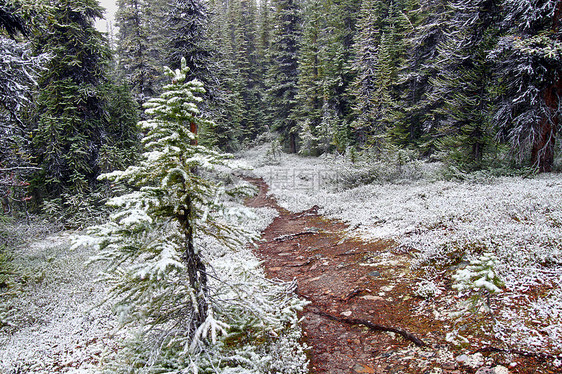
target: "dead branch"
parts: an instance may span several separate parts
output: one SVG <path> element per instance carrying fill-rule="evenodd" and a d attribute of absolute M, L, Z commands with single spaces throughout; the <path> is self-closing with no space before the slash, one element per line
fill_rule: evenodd
<path fill-rule="evenodd" d="M 284 241 L 291 240 L 299 236 L 307 235 L 312 234 L 318 234 L 318 231 L 316 230 L 308 230 L 306 231 L 293 234 L 289 234 L 280 236 L 273 239 L 273 241 L 278 241 L 282 242 Z"/>
<path fill-rule="evenodd" d="M 23 167 L 16 167 L 4 168 L 0 168 L 0 172 L 6 172 L 22 170 L 42 170 L 42 169 L 38 167 L 29 166 Z"/>
<path fill-rule="evenodd" d="M 318 210 L 321 208 L 317 205 L 314 205 L 313 207 L 298 214 L 299 215 L 294 216 L 295 219 L 304 217 L 309 216 L 313 216 L 318 215 Z"/>
<path fill-rule="evenodd" d="M 314 261 L 314 259 L 310 259 L 304 262 L 300 263 L 298 263 L 287 264 L 284 266 L 289 267 L 300 267 L 308 265 Z"/>
<path fill-rule="evenodd" d="M 373 323 L 369 321 L 360 319 L 354 319 L 342 318 L 334 316 L 324 312 L 316 311 L 312 312 L 316 314 L 338 322 L 350 325 L 362 325 L 368 327 L 370 330 L 375 331 L 391 332 L 395 333 L 412 342 L 417 346 L 421 347 L 427 345 L 423 341 L 412 334 L 406 331 L 393 327 L 385 326 Z"/>
<path fill-rule="evenodd" d="M 356 255 L 370 253 L 367 251 L 360 251 L 356 252 L 347 252 L 336 254 L 335 253 L 335 257 L 339 257 L 350 256 Z"/>

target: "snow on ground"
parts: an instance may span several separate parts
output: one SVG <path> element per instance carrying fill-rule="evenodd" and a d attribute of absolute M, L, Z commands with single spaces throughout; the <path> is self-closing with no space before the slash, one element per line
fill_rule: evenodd
<path fill-rule="evenodd" d="M 429 270 L 433 267 L 444 269 L 475 259 L 484 252 L 492 252 L 500 259 L 495 271 L 505 284 L 505 292 L 498 296 L 500 318 L 495 325 L 496 335 L 513 346 L 545 350 L 562 354 L 562 174 L 541 175 L 535 178 L 507 177 L 492 178 L 484 175 L 470 181 L 446 181 L 439 177 L 435 165 L 390 163 L 385 167 L 352 164 L 343 157 L 304 158 L 295 155 L 273 154 L 267 144 L 241 154 L 240 162 L 253 167 L 252 173 L 263 178 L 270 186 L 270 191 L 282 206 L 292 211 L 299 211 L 318 205 L 325 216 L 346 221 L 350 226 L 350 235 L 358 235 L 368 239 L 394 239 L 402 250 L 412 250 L 416 255 L 414 266 Z M 351 183 L 355 174 L 361 180 L 371 171 L 376 174 L 373 182 L 367 184 Z M 540 289 L 538 298 L 530 299 L 524 293 L 532 289 Z"/>
<path fill-rule="evenodd" d="M 94 283 L 98 269 L 85 267 L 85 263 L 92 254 L 92 250 L 88 249 L 69 251 L 70 243 L 69 234 L 63 233 L 18 248 L 14 254 L 16 265 L 29 275 L 29 280 L 21 288 L 15 298 L 7 300 L 13 309 L 13 326 L 0 330 L 0 372 L 8 374 L 32 372 L 37 374 L 58 372 L 93 373 L 98 365 L 104 358 L 105 349 L 116 345 L 116 341 L 112 332 L 115 325 L 113 315 L 107 306 L 98 306 L 106 294 L 103 284 Z"/>
<path fill-rule="evenodd" d="M 98 264 L 87 266 L 88 260 L 96 254 L 94 248 L 83 246 L 70 250 L 73 234 L 64 232 L 39 240 L 30 239 L 30 244 L 21 246 L 14 251 L 15 266 L 25 279 L 9 298 L 0 300 L 0 313 L 8 309 L 11 325 L 0 328 L 0 374 L 30 373 L 39 374 L 65 373 L 97 373 L 107 364 L 119 362 L 123 339 L 133 331 L 121 330 L 109 303 L 103 303 L 109 291 L 105 284 L 95 281 L 102 269 Z M 256 362 L 247 361 L 254 369 L 246 372 L 262 373 L 274 368 L 282 372 L 299 373 L 306 369 L 307 356 L 300 342 L 301 336 L 296 310 L 302 307 L 304 301 L 298 300 L 292 292 L 294 285 L 271 281 L 267 279 L 249 245 L 234 252 L 226 250 L 210 240 L 204 245 L 210 257 L 209 270 L 215 274 L 210 281 L 215 301 L 236 311 L 237 318 L 243 319 L 243 313 L 260 322 L 253 314 L 259 307 L 261 322 L 267 329 L 263 334 L 281 334 L 278 340 L 267 338 L 268 344 L 261 343 L 255 346 L 250 342 L 229 353 L 237 358 L 233 362 L 248 356 Z M 233 224 L 243 224 L 248 232 L 257 235 L 269 225 L 278 214 L 276 210 L 269 208 L 247 208 L 234 201 L 229 201 L 227 219 Z"/>

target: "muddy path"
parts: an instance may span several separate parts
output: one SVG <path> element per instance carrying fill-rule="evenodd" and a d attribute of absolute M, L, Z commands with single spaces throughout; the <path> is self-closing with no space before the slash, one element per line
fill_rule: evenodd
<path fill-rule="evenodd" d="M 272 207 L 280 214 L 264 232 L 255 254 L 263 261 L 268 277 L 289 281 L 295 279 L 298 285 L 297 294 L 310 302 L 302 314 L 302 326 L 305 336 L 305 342 L 310 348 L 310 372 L 314 374 L 365 373 L 482 373 L 482 369 L 501 364 L 507 365 L 516 359 L 487 355 L 482 362 L 458 361 L 459 352 L 452 352 L 444 337 L 451 327 L 446 320 L 439 319 L 423 299 L 412 295 L 413 284 L 417 279 L 410 269 L 410 256 L 396 250 L 396 244 L 391 241 L 366 242 L 348 235 L 348 227 L 343 223 L 321 217 L 317 207 L 298 213 L 292 213 L 280 207 L 273 198 L 267 195 L 268 187 L 262 179 L 247 179 L 259 187 L 259 194 L 245 203 L 252 207 Z M 530 366 L 528 361 L 510 373 L 535 371 L 520 370 Z"/>

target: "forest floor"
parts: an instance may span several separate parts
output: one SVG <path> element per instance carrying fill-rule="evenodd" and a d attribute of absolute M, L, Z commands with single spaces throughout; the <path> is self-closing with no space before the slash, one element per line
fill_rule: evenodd
<path fill-rule="evenodd" d="M 71 232 L 63 231 L 40 238 L 31 236 L 26 244 L 17 247 L 14 252 L 14 265 L 18 272 L 16 284 L 10 291 L 13 295 L 2 294 L 0 309 L 3 313 L 2 326 L 0 330 L 0 373 L 5 374 L 28 373 L 43 374 L 62 373 L 94 373 L 101 362 L 110 358 L 108 353 L 118 350 L 119 335 L 116 331 L 117 322 L 109 306 L 101 303 L 107 296 L 107 289 L 103 284 L 96 282 L 99 269 L 85 264 L 96 251 L 85 247 L 75 250 L 70 250 Z"/>
<path fill-rule="evenodd" d="M 261 179 L 252 177 L 249 181 L 259 187 L 259 195 L 248 200 L 247 205 L 253 207 L 268 207 L 276 209 L 279 215 L 263 233 L 262 241 L 255 253 L 263 261 L 268 275 L 273 278 L 289 281 L 296 279 L 298 285 L 297 294 L 310 302 L 301 315 L 305 341 L 310 350 L 310 370 L 311 374 L 368 373 L 476 373 L 480 374 L 533 373 L 554 373 L 558 370 L 551 365 L 552 358 L 507 348 L 499 341 L 481 333 L 481 327 L 490 323 L 492 316 L 476 314 L 461 321 L 442 318 L 437 310 L 454 302 L 457 292 L 448 287 L 438 299 L 428 300 L 413 296 L 411 291 L 419 280 L 419 275 L 411 266 L 412 256 L 397 250 L 397 245 L 391 240 L 366 240 L 353 235 L 348 226 L 340 221 L 326 218 L 318 214 L 318 206 L 296 213 L 282 208 L 268 192 L 268 185 Z M 458 328 L 459 323 L 463 324 L 467 339 L 462 345 L 454 345 L 447 341 L 447 333 L 454 327 Z"/>

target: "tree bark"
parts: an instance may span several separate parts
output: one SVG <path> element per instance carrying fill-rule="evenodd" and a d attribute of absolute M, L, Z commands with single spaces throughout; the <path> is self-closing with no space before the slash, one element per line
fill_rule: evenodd
<path fill-rule="evenodd" d="M 556 138 L 557 128 L 559 123 L 558 118 L 554 117 L 552 118 L 547 118 L 543 119 L 534 142 L 531 152 L 531 159 L 533 166 L 537 166 L 539 173 L 547 172 L 551 172 L 554 161 L 554 149 Z"/>
<path fill-rule="evenodd" d="M 190 124 L 190 130 L 194 135 L 195 138 L 191 141 L 191 145 L 198 145 L 197 134 L 198 132 L 197 125 L 195 122 L 191 121 Z"/>
<path fill-rule="evenodd" d="M 195 332 L 200 325 L 205 321 L 208 315 L 208 282 L 206 268 L 201 258 L 199 253 L 195 247 L 194 238 L 195 215 L 193 203 L 189 196 L 183 209 L 181 210 L 178 218 L 185 235 L 185 246 L 183 256 L 183 261 L 186 266 L 190 285 L 196 295 L 197 305 L 193 305 L 194 311 L 193 318 L 189 321 L 190 327 L 190 332 Z"/>

